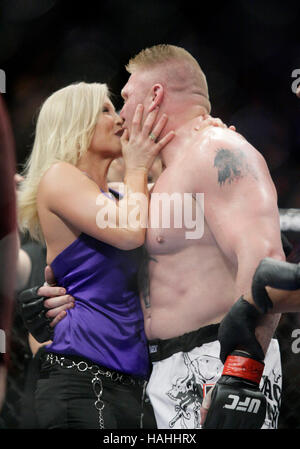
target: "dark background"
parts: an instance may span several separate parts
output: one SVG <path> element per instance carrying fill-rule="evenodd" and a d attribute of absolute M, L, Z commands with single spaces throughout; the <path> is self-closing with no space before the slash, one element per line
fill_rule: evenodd
<path fill-rule="evenodd" d="M 7 84 L 5 98 L 10 114 L 15 136 L 18 167 L 23 163 L 31 148 L 37 111 L 42 101 L 53 91 L 70 83 L 81 80 L 107 82 L 113 92 L 117 109 L 122 105 L 119 94 L 128 77 L 124 67 L 129 58 L 145 47 L 160 43 L 170 43 L 184 47 L 196 57 L 207 76 L 212 104 L 212 115 L 220 117 L 228 125 L 233 124 L 265 157 L 278 191 L 279 207 L 300 207 L 300 184 L 299 180 L 300 152 L 300 102 L 292 91 L 292 71 L 300 67 L 300 34 L 299 29 L 300 1 L 270 1 L 248 0 L 206 3 L 202 2 L 175 0 L 104 0 L 79 2 L 64 0 L 1 0 L 0 5 L 0 68 L 6 71 Z"/>
<path fill-rule="evenodd" d="M 105 0 L 76 2 L 67 0 L 0 0 L 0 68 L 6 72 L 6 92 L 3 96 L 11 118 L 15 139 L 18 171 L 31 151 L 34 135 L 34 127 L 39 106 L 54 91 L 70 83 L 83 80 L 89 82 L 106 82 L 114 94 L 115 105 L 118 110 L 122 104 L 119 92 L 129 77 L 124 67 L 129 58 L 145 47 L 160 43 L 167 43 L 182 46 L 193 54 L 206 74 L 210 92 L 213 116 L 219 117 L 228 125 L 233 124 L 265 157 L 278 193 L 278 207 L 283 208 L 300 208 L 300 101 L 292 91 L 292 72 L 298 68 L 300 85 L 300 1 L 234 0 L 220 3 L 183 0 Z M 291 330 L 300 327 L 299 314 L 285 314 L 278 329 L 282 352 L 284 375 L 283 401 L 280 422 L 280 428 L 300 428 L 300 392 L 299 355 L 291 352 Z M 18 404 L 24 379 L 24 336 L 17 335 L 15 339 L 14 364 L 9 379 L 8 398 L 0 418 L 3 428 L 16 428 L 19 410 Z M 19 324 L 15 329 L 22 332 Z"/>

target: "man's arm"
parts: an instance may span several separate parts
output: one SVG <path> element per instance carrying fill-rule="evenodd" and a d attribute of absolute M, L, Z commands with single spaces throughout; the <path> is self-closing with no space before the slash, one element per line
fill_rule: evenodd
<path fill-rule="evenodd" d="M 276 192 L 264 160 L 250 144 L 237 136 L 220 139 L 220 134 L 210 142 L 210 152 L 206 157 L 207 170 L 204 170 L 204 184 L 206 189 L 205 202 L 205 215 L 207 223 L 224 255 L 236 269 L 234 274 L 235 288 L 232 308 L 238 317 L 249 305 L 241 296 L 251 289 L 252 277 L 261 258 L 272 257 L 280 261 L 285 259 L 281 242 L 279 217 Z M 251 332 L 257 317 L 257 311 L 251 312 L 247 326 L 241 327 L 233 321 L 232 334 L 239 338 L 240 346 L 230 353 L 220 353 L 224 366 L 223 373 L 211 394 L 213 403 L 208 413 L 204 426 L 208 428 L 260 428 L 265 418 L 266 400 L 258 388 L 264 367 L 263 359 L 278 323 L 280 315 L 265 316 L 257 328 L 257 341 L 251 337 Z M 256 404 L 255 409 L 247 409 L 247 413 L 238 413 L 232 402 L 233 398 L 243 403 Z M 228 322 L 232 322 L 230 314 L 227 314 Z M 202 425 L 205 413 L 202 408 Z"/>
<path fill-rule="evenodd" d="M 206 156 L 205 184 L 205 216 L 208 224 L 219 246 L 224 254 L 236 268 L 234 302 L 251 289 L 251 283 L 253 275 L 261 259 L 271 257 L 281 261 L 286 259 L 282 248 L 279 217 L 276 191 L 263 157 L 245 140 L 238 135 L 227 130 L 214 130 L 209 152 Z M 265 318 L 265 325 L 259 336 L 259 341 L 265 352 L 278 323 L 280 316 L 273 315 Z"/>
<path fill-rule="evenodd" d="M 15 288 L 16 292 L 20 292 L 21 290 L 25 288 L 25 287 L 28 282 L 31 272 L 32 267 L 30 258 L 26 251 L 24 251 L 21 247 L 20 249 L 19 242 L 18 243 L 18 247 L 19 245 L 17 260 L 16 271 L 16 279 Z"/>
<path fill-rule="evenodd" d="M 15 291 L 18 292 L 25 288 L 30 276 L 32 267 L 30 258 L 28 254 L 21 248 L 20 237 L 17 233 L 17 253 L 16 274 Z M 16 173 L 14 175 L 14 180 L 16 196 L 18 191 L 18 187 L 24 179 L 20 174 Z"/>
<path fill-rule="evenodd" d="M 35 339 L 40 343 L 46 342 L 53 337 L 53 329 L 58 322 L 66 315 L 68 309 L 75 307 L 75 301 L 73 297 L 66 294 L 66 290 L 63 288 L 55 285 L 56 283 L 53 272 L 50 266 L 45 266 L 45 275 L 46 285 L 40 287 L 38 286 L 28 289 L 20 293 L 18 297 L 18 301 L 25 326 Z"/>

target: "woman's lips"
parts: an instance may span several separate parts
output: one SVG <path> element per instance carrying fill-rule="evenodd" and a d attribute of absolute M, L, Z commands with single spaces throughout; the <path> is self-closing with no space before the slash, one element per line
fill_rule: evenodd
<path fill-rule="evenodd" d="M 116 136 L 121 137 L 124 131 L 124 129 L 121 129 L 115 133 Z"/>

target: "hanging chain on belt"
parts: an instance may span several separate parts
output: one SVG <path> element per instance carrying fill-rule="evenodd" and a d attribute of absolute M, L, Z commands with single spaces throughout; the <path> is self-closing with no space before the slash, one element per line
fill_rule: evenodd
<path fill-rule="evenodd" d="M 103 393 L 103 389 L 102 380 L 97 376 L 99 375 L 95 374 L 93 379 L 92 380 L 92 384 L 94 392 L 97 398 L 97 399 L 94 404 L 96 409 L 98 410 L 99 416 L 99 425 L 100 429 L 104 429 L 104 421 L 102 411 L 104 407 L 104 403 L 101 399 L 102 393 Z"/>
<path fill-rule="evenodd" d="M 81 361 L 77 363 L 75 361 L 67 359 L 67 360 L 63 357 L 59 357 L 52 354 L 48 354 L 45 359 L 52 364 L 56 363 L 65 368 L 69 369 L 73 368 L 77 368 L 81 372 L 90 371 L 93 377 L 91 382 L 92 384 L 93 390 L 97 399 L 94 403 L 95 407 L 99 414 L 99 425 L 100 429 L 104 429 L 104 422 L 103 415 L 102 411 L 104 407 L 104 403 L 101 399 L 103 392 L 103 388 L 102 381 L 99 375 L 104 375 L 104 376 L 113 378 L 113 374 L 119 375 L 117 373 L 113 373 L 108 370 L 103 372 L 97 365 L 88 365 L 88 363 L 84 361 Z M 117 380 L 116 378 L 112 380 Z"/>
<path fill-rule="evenodd" d="M 114 382 L 119 382 L 125 385 L 133 385 L 137 384 L 143 387 L 142 398 L 142 404 L 140 422 L 140 427 L 143 428 L 143 408 L 146 392 L 147 381 L 134 379 L 130 376 L 126 375 L 106 369 L 101 369 L 97 364 L 90 365 L 86 362 L 82 360 L 77 363 L 73 360 L 68 359 L 62 356 L 58 356 L 49 352 L 46 356 L 46 360 L 51 364 L 58 364 L 62 367 L 68 369 L 77 368 L 81 373 L 89 370 L 92 375 L 92 386 L 97 400 L 94 403 L 95 407 L 99 414 L 99 425 L 100 429 L 105 429 L 103 416 L 104 402 L 102 401 L 103 387 L 102 381 L 100 375 L 110 379 Z"/>

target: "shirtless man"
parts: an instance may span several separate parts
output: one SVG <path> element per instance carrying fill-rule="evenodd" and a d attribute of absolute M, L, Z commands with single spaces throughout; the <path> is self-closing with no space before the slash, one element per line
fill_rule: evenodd
<path fill-rule="evenodd" d="M 204 115 L 211 112 L 206 78 L 195 59 L 183 49 L 167 45 L 159 45 L 143 51 L 129 62 L 127 69 L 131 75 L 121 94 L 125 102 L 120 114 L 124 121 L 124 126 L 130 130 L 133 113 L 137 104 L 142 103 L 146 112 L 159 106 L 159 116 L 165 113 L 170 117 L 164 133 L 174 128 L 176 136 L 161 153 L 164 170 L 154 185 L 151 194 L 149 226 L 147 232 L 146 247 L 149 254 L 149 297 L 142 301 L 145 319 L 145 327 L 153 363 L 153 369 L 147 390 L 154 409 L 158 428 L 200 428 L 200 407 L 204 396 L 221 375 L 223 366 L 219 358 L 220 346 L 217 340 L 218 325 L 234 303 L 250 288 L 253 274 L 260 260 L 266 256 L 281 260 L 285 259 L 281 243 L 276 191 L 264 159 L 258 151 L 240 135 L 228 129 L 211 127 L 199 129 Z M 271 338 L 279 320 L 278 314 L 266 318 L 269 322 L 260 337 L 260 343 L 266 355 L 262 382 L 269 381 L 273 392 L 275 384 L 281 391 L 281 378 L 280 355 L 277 341 Z M 175 211 L 185 192 L 193 195 L 193 210 L 195 214 L 203 207 L 198 202 L 197 193 L 204 193 L 204 233 L 196 239 L 187 237 L 187 227 L 176 228 L 172 225 Z M 171 205 L 171 228 L 151 227 L 154 194 L 179 194 Z M 280 395 L 270 396 L 264 427 L 276 427 Z M 46 287 L 38 293 L 49 295 L 50 287 Z M 61 304 L 55 297 L 56 305 Z M 154 139 L 161 136 L 149 136 Z"/>

